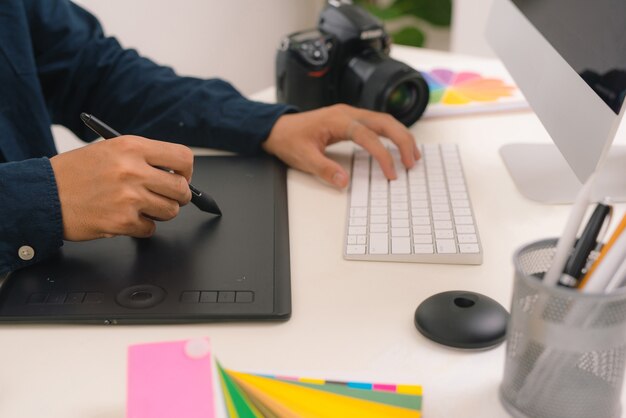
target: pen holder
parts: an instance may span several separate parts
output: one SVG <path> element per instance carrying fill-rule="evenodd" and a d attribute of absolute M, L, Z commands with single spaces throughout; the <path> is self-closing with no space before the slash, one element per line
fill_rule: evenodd
<path fill-rule="evenodd" d="M 519 249 L 514 255 L 515 277 L 507 336 L 504 374 L 499 393 L 503 406 L 513 417 L 581 417 L 610 418 L 619 417 L 621 413 L 621 395 L 626 358 L 626 290 L 621 289 L 609 294 L 586 294 L 574 289 L 555 286 L 545 286 L 540 278 L 548 269 L 555 253 L 556 239 L 532 242 Z"/>

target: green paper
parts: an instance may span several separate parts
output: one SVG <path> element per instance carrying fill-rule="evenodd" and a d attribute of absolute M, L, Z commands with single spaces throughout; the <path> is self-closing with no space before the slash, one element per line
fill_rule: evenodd
<path fill-rule="evenodd" d="M 263 418 L 263 416 L 254 409 L 256 409 L 250 402 L 247 397 L 222 368 L 221 365 L 217 363 L 218 371 L 219 369 L 220 376 L 224 383 L 229 396 L 232 401 L 232 404 L 238 416 L 230 418 Z"/>

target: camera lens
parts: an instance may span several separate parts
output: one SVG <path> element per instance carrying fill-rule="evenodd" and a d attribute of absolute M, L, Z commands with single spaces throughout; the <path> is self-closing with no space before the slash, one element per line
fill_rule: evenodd
<path fill-rule="evenodd" d="M 388 113 L 407 126 L 411 125 L 417 121 L 423 113 L 429 100 L 429 90 L 427 84 L 419 72 L 405 64 L 376 51 L 369 50 L 351 59 L 341 79 L 341 88 L 340 95 L 343 101 L 349 104 L 364 108 Z"/>
<path fill-rule="evenodd" d="M 387 99 L 386 108 L 387 112 L 399 119 L 403 116 L 408 114 L 414 108 L 417 98 L 417 93 L 415 85 L 409 82 L 403 82 L 392 90 Z"/>

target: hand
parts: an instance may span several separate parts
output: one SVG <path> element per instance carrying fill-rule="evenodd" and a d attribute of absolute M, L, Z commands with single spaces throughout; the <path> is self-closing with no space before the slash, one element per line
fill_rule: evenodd
<path fill-rule="evenodd" d="M 336 162 L 325 156 L 324 151 L 327 146 L 343 140 L 351 140 L 365 149 L 378 161 L 386 178 L 397 179 L 392 157 L 380 140 L 379 135 L 391 139 L 399 149 L 402 162 L 406 168 L 411 168 L 421 156 L 413 137 L 406 127 L 388 114 L 355 108 L 344 104 L 339 104 L 311 111 L 280 116 L 263 145 L 265 151 L 278 157 L 290 166 L 318 176 L 327 182 L 339 188 L 346 187 L 349 181 L 348 173 Z"/>
<path fill-rule="evenodd" d="M 121 136 L 116 138 L 96 143 L 50 158 L 56 180 L 61 206 L 65 239 L 75 241 L 122 235 L 145 237 L 152 235 L 156 229 L 155 220 L 170 220 L 178 214 L 179 208 L 190 201 L 191 195 L 188 185 L 191 179 L 193 166 L 193 155 L 189 147 L 132 136 Z M 166 167 L 175 172 L 170 173 L 157 168 L 155 166 Z"/>

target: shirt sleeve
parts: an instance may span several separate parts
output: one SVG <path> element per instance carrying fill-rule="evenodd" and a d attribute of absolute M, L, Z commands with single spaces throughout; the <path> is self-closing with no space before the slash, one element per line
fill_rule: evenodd
<path fill-rule="evenodd" d="M 130 49 L 125 49 L 113 38 L 104 36 L 101 26 L 94 16 L 67 0 L 30 0 L 29 22 L 37 67 L 43 91 L 53 122 L 66 126 L 84 140 L 94 139 L 94 135 L 81 123 L 79 116 L 81 112 L 91 113 L 121 132 L 190 145 L 217 148 L 247 154 L 258 152 L 275 122 L 283 113 L 297 111 L 289 106 L 259 103 L 248 100 L 227 82 L 217 79 L 204 80 L 190 77 L 180 77 L 170 68 L 158 65 Z"/>
<path fill-rule="evenodd" d="M 61 210 L 53 171 L 49 160 L 44 157 L 0 164 L 0 217 L 7 222 L 0 222 L 0 276 L 6 273 L 40 261 L 54 254 L 63 244 L 63 231 Z"/>

